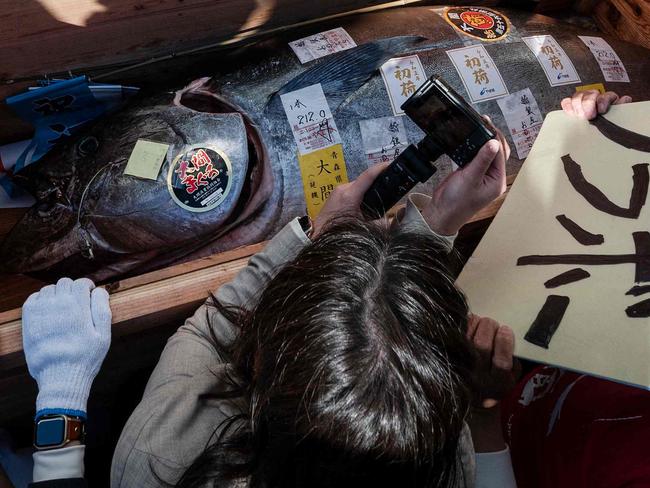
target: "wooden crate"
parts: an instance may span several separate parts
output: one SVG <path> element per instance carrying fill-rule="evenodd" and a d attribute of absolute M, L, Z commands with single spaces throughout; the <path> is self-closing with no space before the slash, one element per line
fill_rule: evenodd
<path fill-rule="evenodd" d="M 592 7 L 592 14 L 599 28 L 604 32 L 615 37 L 650 48 L 650 3 L 646 0 L 600 0 Z"/>

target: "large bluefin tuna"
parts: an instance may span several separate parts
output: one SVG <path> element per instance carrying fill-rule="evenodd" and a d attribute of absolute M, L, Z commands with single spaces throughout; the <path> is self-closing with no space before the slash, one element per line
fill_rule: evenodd
<path fill-rule="evenodd" d="M 427 75 L 440 75 L 462 95 L 469 94 L 446 51 L 470 45 L 482 45 L 497 67 L 510 94 L 529 87 L 542 115 L 559 108 L 560 100 L 573 93 L 577 85 L 605 82 L 598 61 L 578 35 L 600 35 L 538 15 L 506 10 L 498 17 L 445 16 L 443 8 L 411 7 L 358 15 L 292 32 L 259 42 L 239 52 L 240 62 L 232 71 L 194 81 L 176 93 L 140 99 L 124 110 L 93 125 L 74 141 L 52 151 L 47 157 L 16 175 L 16 179 L 34 194 L 38 201 L 1 245 L 0 262 L 1 271 L 38 273 L 42 276 L 85 275 L 102 281 L 125 273 L 134 274 L 184 259 L 207 255 L 268 238 L 291 218 L 305 213 L 305 199 L 296 142 L 281 99 L 284 94 L 320 83 L 340 137 L 349 180 L 356 178 L 369 164 L 360 129 L 360 121 L 394 115 L 380 68 L 391 58 L 417 54 Z M 609 89 L 631 95 L 636 101 L 650 98 L 650 52 L 642 47 L 606 38 L 623 63 L 630 82 L 605 83 Z M 574 65 L 581 81 L 555 87 L 522 37 L 551 34 Z M 302 63 L 286 42 L 335 27 L 343 27 L 358 46 Z M 156 181 L 124 174 L 124 168 L 137 140 L 142 139 L 170 145 Z M 173 192 L 178 178 L 193 178 L 192 163 L 204 173 L 213 175 L 208 191 L 197 185 L 196 196 Z M 488 115 L 505 134 L 511 133 L 496 99 L 473 104 L 479 112 Z M 424 134 L 406 117 L 402 117 L 409 142 L 418 142 Z M 452 169 L 445 156 L 437 164 L 439 171 L 428 185 L 433 185 Z M 507 166 L 510 173 L 516 172 L 522 163 L 514 150 Z M 505 24 L 495 36 L 494 19 Z"/>

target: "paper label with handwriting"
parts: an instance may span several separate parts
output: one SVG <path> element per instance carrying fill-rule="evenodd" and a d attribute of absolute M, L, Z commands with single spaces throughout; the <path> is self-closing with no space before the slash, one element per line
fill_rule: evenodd
<path fill-rule="evenodd" d="M 483 45 L 474 45 L 466 47 L 446 51 L 460 76 L 471 100 L 474 103 L 498 98 L 509 94 L 499 70 Z"/>
<path fill-rule="evenodd" d="M 313 85 L 281 95 L 281 100 L 295 139 L 299 151 L 301 155 L 340 143 L 340 136 L 320 83 Z"/>
<path fill-rule="evenodd" d="M 629 76 L 620 58 L 610 45 L 603 39 L 599 37 L 585 36 L 578 36 L 589 49 L 598 63 L 606 81 L 611 82 L 629 82 Z"/>
<path fill-rule="evenodd" d="M 522 38 L 533 53 L 542 67 L 551 86 L 558 86 L 576 83 L 580 83 L 581 80 L 572 62 L 568 56 L 553 37 L 549 35 L 541 35 Z"/>
<path fill-rule="evenodd" d="M 427 79 L 422 63 L 417 55 L 396 58 L 392 58 L 382 65 L 380 70 L 389 96 L 394 115 L 403 115 L 404 113 L 400 107 Z"/>
<path fill-rule="evenodd" d="M 326 201 L 336 186 L 348 182 L 347 169 L 343 154 L 343 149 L 341 143 L 336 145 L 306 154 L 298 156 L 307 210 L 308 215 L 313 219 L 318 215 Z"/>
<path fill-rule="evenodd" d="M 135 145 L 128 160 L 124 173 L 130 175 L 148 179 L 156 180 L 160 171 L 161 166 L 167 154 L 169 148 L 169 144 L 166 144 L 139 139 Z"/>
<path fill-rule="evenodd" d="M 402 117 L 392 116 L 358 121 L 360 128 L 364 152 L 366 155 L 368 164 L 371 165 L 381 162 L 389 162 L 397 158 L 408 145 L 408 139 Z"/>
<path fill-rule="evenodd" d="M 497 102 L 503 114 L 507 124 L 519 158 L 524 159 L 527 157 L 540 130 L 543 122 L 543 118 L 536 101 L 530 89 L 526 88 L 506 97 L 500 98 Z"/>
<path fill-rule="evenodd" d="M 322 57 L 330 54 L 356 47 L 356 43 L 351 37 L 343 28 L 339 27 L 294 41 L 290 42 L 289 45 L 299 59 L 302 64 Z"/>

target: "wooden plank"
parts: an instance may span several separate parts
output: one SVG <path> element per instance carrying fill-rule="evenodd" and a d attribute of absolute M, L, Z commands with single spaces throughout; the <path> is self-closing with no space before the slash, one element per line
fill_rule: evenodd
<path fill-rule="evenodd" d="M 633 43 L 641 45 L 650 49 L 650 2 L 643 0 L 600 0 L 593 10 L 593 16 L 599 28 L 605 33 Z"/>
<path fill-rule="evenodd" d="M 155 316 L 180 307 L 194 307 L 206 299 L 209 293 L 217 289 L 223 284 L 231 281 L 238 272 L 246 266 L 249 256 L 177 276 L 166 278 L 156 282 L 135 286 L 123 291 L 119 290 L 111 294 L 110 301 L 113 318 L 113 327 L 115 331 L 124 334 L 129 330 L 120 330 L 121 326 L 128 327 L 129 322 L 135 319 L 141 320 L 148 317 Z M 22 352 L 21 320 L 17 319 L 0 324 L 0 357 Z M 16 312 L 8 312 L 3 315 L 15 318 Z M 156 327 L 157 321 L 152 321 L 150 327 Z"/>
<path fill-rule="evenodd" d="M 404 0 L 389 2 L 382 0 L 331 0 L 327 2 L 305 2 L 301 0 L 278 2 L 274 0 L 113 0 L 109 5 L 93 0 L 42 0 L 38 2 L 16 2 L 12 0 L 0 0 L 4 28 L 0 32 L 0 80 L 19 80 L 26 77 L 109 64 L 119 64 L 175 52 L 208 43 L 230 42 L 319 18 L 324 18 L 362 8 L 383 5 L 402 5 L 416 0 Z"/>
<path fill-rule="evenodd" d="M 28 210 L 28 208 L 0 208 L 0 242 L 3 237 L 9 233 L 13 227 L 23 216 Z"/>
<path fill-rule="evenodd" d="M 244 246 L 228 251 L 187 262 L 174 265 L 165 268 L 122 280 L 106 285 L 106 289 L 111 293 L 118 291 L 124 291 L 139 286 L 170 278 L 213 266 L 243 258 L 247 258 L 259 252 L 265 247 L 267 242 L 265 241 L 254 245 Z M 2 323 L 2 316 L 0 313 L 0 323 Z"/>

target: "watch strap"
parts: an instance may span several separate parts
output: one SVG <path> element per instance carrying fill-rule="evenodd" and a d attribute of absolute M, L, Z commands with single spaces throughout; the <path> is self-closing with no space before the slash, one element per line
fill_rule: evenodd
<path fill-rule="evenodd" d="M 71 417 L 67 417 L 67 421 L 66 426 L 67 426 L 66 439 L 67 442 L 78 441 L 83 442 L 85 434 L 84 423 L 83 419 Z"/>

